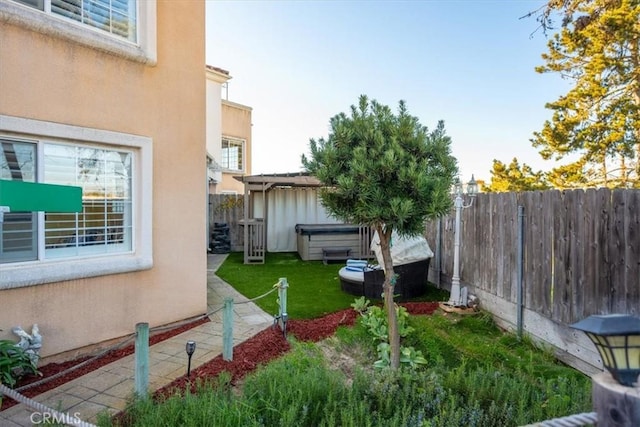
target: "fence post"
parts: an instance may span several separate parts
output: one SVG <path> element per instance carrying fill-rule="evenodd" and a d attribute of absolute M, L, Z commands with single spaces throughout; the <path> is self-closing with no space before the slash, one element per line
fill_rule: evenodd
<path fill-rule="evenodd" d="M 233 298 L 225 298 L 224 302 L 223 321 L 223 360 L 228 361 L 233 361 L 233 308 L 234 302 Z"/>
<path fill-rule="evenodd" d="M 287 309 L 287 292 L 288 284 L 286 278 L 280 278 L 279 281 L 278 291 L 279 305 L 279 313 L 278 317 L 281 329 L 286 336 Z"/>
<path fill-rule="evenodd" d="M 517 209 L 517 285 L 517 311 L 516 315 L 517 321 L 517 336 L 520 341 L 522 339 L 523 331 L 523 287 L 524 255 L 524 206 L 518 204 Z"/>
<path fill-rule="evenodd" d="M 615 380 L 609 372 L 604 371 L 592 377 L 592 392 L 594 409 L 597 413 L 597 426 L 602 427 L 629 426 L 636 426 L 640 425 L 640 389 L 622 385 Z"/>
<path fill-rule="evenodd" d="M 148 392 L 149 378 L 149 323 L 136 323 L 135 354 L 135 392 L 138 397 L 146 397 Z"/>

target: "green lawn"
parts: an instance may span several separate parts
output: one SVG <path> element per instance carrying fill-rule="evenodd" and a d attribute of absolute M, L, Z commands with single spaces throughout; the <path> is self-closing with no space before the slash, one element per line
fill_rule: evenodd
<path fill-rule="evenodd" d="M 248 298 L 254 298 L 267 292 L 278 282 L 279 278 L 286 278 L 289 285 L 287 303 L 287 309 L 289 317 L 299 319 L 314 318 L 350 307 L 356 297 L 341 290 L 338 272 L 345 265 L 341 263 L 332 263 L 325 265 L 320 261 L 302 261 L 296 253 L 267 253 L 265 264 L 256 264 L 244 265 L 243 260 L 243 253 L 235 252 L 230 254 L 218 270 L 216 274 Z M 277 294 L 273 293 L 255 302 L 263 309 L 270 314 L 278 313 Z M 418 300 L 429 301 L 441 301 L 448 298 L 448 293 L 438 289 L 433 286 L 428 286 L 428 292 Z"/>

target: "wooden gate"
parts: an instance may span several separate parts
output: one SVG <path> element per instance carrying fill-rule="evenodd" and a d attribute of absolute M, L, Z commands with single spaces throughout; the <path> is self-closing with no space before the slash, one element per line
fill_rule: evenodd
<path fill-rule="evenodd" d="M 243 223 L 245 229 L 244 232 L 244 239 L 245 243 L 244 248 L 244 263 L 264 263 L 265 259 L 266 246 L 265 231 L 265 222 L 261 219 L 251 219 Z"/>

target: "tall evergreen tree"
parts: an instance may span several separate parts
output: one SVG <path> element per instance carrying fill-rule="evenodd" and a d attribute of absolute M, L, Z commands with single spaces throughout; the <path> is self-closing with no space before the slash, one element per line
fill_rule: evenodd
<path fill-rule="evenodd" d="M 320 194 L 322 203 L 332 215 L 346 222 L 370 226 L 378 232 L 385 273 L 384 299 L 389 325 L 389 341 L 391 348 L 391 366 L 397 369 L 399 365 L 399 338 L 394 298 L 394 272 L 390 249 L 392 231 L 396 230 L 400 236 L 414 236 L 424 233 L 424 220 L 446 214 L 451 208 L 450 188 L 457 170 L 456 160 L 451 154 L 451 139 L 446 135 L 443 122 L 439 122 L 436 128 L 431 132 L 419 123 L 418 118 L 410 115 L 404 102 L 399 103 L 398 113 L 394 114 L 390 108 L 362 95 L 357 106 L 351 106 L 351 115 L 341 113 L 330 119 L 330 131 L 327 139 L 310 140 L 310 158 L 302 156 L 302 165 L 324 184 Z"/>
<path fill-rule="evenodd" d="M 493 167 L 491 171 L 491 181 L 489 185 L 482 187 L 485 192 L 512 192 L 527 191 L 546 190 L 551 188 L 546 179 L 545 174 L 543 171 L 533 172 L 532 168 L 523 162 L 521 167 L 516 157 L 512 159 L 511 164 L 507 165 L 498 160 L 493 159 Z"/>
<path fill-rule="evenodd" d="M 549 29 L 553 17 L 560 14 L 562 21 L 560 31 L 553 35 L 548 44 L 549 52 L 542 55 L 546 64 L 535 69 L 541 73 L 553 72 L 573 81 L 573 88 L 565 95 L 546 106 L 553 111 L 552 119 L 545 122 L 542 130 L 534 133 L 533 144 L 545 159 L 561 160 L 567 158 L 570 162 L 550 172 L 549 179 L 556 187 L 565 188 L 591 186 L 626 187 L 640 187 L 640 2 L 636 0 L 550 0 L 537 17 L 545 30 Z"/>

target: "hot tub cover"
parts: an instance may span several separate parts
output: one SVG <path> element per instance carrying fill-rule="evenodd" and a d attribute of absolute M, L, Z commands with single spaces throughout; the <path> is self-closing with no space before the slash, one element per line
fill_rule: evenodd
<path fill-rule="evenodd" d="M 424 236 L 404 237 L 400 237 L 394 229 L 392 234 L 391 243 L 391 253 L 394 266 L 406 264 L 430 258 L 434 256 Z M 381 250 L 379 237 L 376 231 L 371 242 L 370 248 L 375 253 L 377 260 L 380 265 L 384 264 Z"/>

